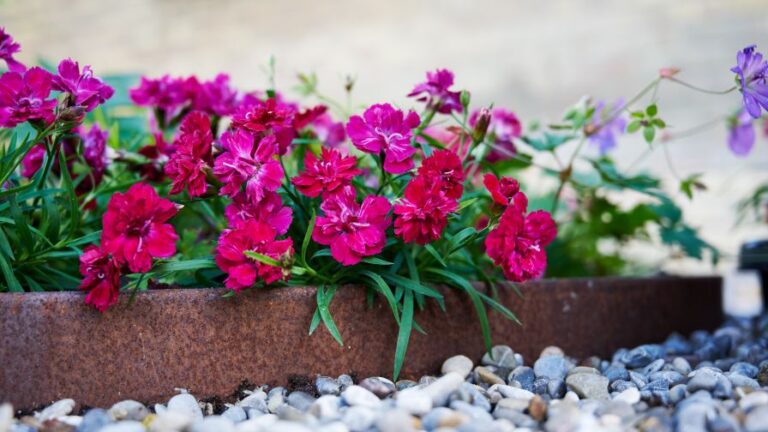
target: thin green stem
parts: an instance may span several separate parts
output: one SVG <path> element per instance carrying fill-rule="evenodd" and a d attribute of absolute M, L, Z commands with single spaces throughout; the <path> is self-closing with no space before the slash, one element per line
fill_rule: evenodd
<path fill-rule="evenodd" d="M 734 86 L 728 89 L 720 91 L 708 90 L 686 82 L 678 79 L 674 77 L 666 77 L 665 79 L 688 88 L 702 93 L 714 95 L 723 95 L 728 94 L 738 89 L 738 87 Z"/>

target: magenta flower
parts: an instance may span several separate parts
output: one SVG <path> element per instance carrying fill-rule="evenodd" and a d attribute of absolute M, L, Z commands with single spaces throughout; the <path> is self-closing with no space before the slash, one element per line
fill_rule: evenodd
<path fill-rule="evenodd" d="M 522 127 L 520 122 L 516 115 L 511 111 L 501 108 L 495 108 L 491 110 L 491 117 L 487 134 L 488 139 L 493 145 L 486 158 L 487 161 L 493 163 L 499 161 L 508 159 L 516 154 L 516 149 L 514 140 L 520 137 L 522 133 Z M 481 111 L 474 111 L 470 117 L 469 122 L 470 126 L 474 128 Z"/>
<path fill-rule="evenodd" d="M 737 156 L 745 156 L 749 154 L 755 142 L 754 118 L 745 110 L 740 110 L 738 114 L 728 119 L 728 145 L 732 153 Z"/>
<path fill-rule="evenodd" d="M 454 74 L 450 70 L 444 69 L 439 69 L 432 72 L 427 72 L 427 81 L 415 86 L 413 90 L 406 96 L 411 97 L 418 96 L 417 100 L 427 103 L 428 107 L 436 110 L 441 113 L 448 114 L 454 111 L 461 112 L 462 108 L 460 100 L 460 92 L 452 91 L 450 89 L 454 82 Z"/>
<path fill-rule="evenodd" d="M 168 112 L 173 112 L 189 101 L 190 95 L 188 83 L 188 79 L 170 77 L 168 74 L 156 79 L 152 79 L 145 77 L 141 77 L 140 85 L 129 90 L 130 97 L 135 104 L 140 106 L 155 107 L 162 109 Z"/>
<path fill-rule="evenodd" d="M 152 258 L 166 258 L 175 254 L 178 237 L 172 225 L 165 223 L 179 211 L 174 203 L 160 197 L 152 187 L 145 183 L 136 183 L 126 192 L 112 195 L 103 218 L 102 248 L 113 256 L 119 263 L 127 265 L 131 272 L 148 272 L 152 265 Z"/>
<path fill-rule="evenodd" d="M 497 227 L 491 230 L 485 240 L 486 252 L 496 265 L 501 266 L 506 278 L 515 282 L 523 282 L 527 280 L 539 278 L 544 274 L 547 263 L 545 247 L 554 240 L 557 234 L 557 228 L 549 213 L 540 210 L 531 213 L 526 216 L 524 207 L 516 206 L 509 206 L 504 211 Z"/>
<path fill-rule="evenodd" d="M 600 154 L 604 154 L 616 147 L 616 139 L 617 135 L 622 135 L 625 131 L 627 122 L 624 116 L 619 114 L 622 110 L 624 106 L 624 101 L 620 99 L 616 101 L 610 108 L 604 101 L 599 101 L 595 106 L 595 110 L 590 124 L 597 130 L 589 136 L 590 143 L 598 146 Z"/>
<path fill-rule="evenodd" d="M 463 192 L 463 184 L 465 177 L 461 161 L 456 153 L 450 150 L 437 150 L 429 157 L 422 162 L 422 166 L 418 170 L 418 175 L 430 179 L 431 182 L 441 183 L 441 189 L 447 197 L 455 199 L 460 199 Z"/>
<path fill-rule="evenodd" d="M 82 290 L 88 292 L 85 298 L 85 303 L 91 305 L 102 312 L 116 303 L 119 295 L 120 285 L 120 264 L 107 252 L 95 245 L 90 245 L 84 249 L 79 259 L 80 264 L 79 267 L 83 279 L 79 287 Z"/>
<path fill-rule="evenodd" d="M 176 150 L 171 156 L 164 168 L 165 173 L 172 181 L 171 194 L 177 194 L 187 188 L 189 195 L 194 197 L 203 195 L 207 188 L 206 174 L 212 165 L 212 149 L 213 137 L 211 129 L 211 123 L 207 115 L 201 112 L 192 112 L 185 117 L 180 126 L 179 134 L 175 142 Z"/>
<path fill-rule="evenodd" d="M 420 118 L 415 112 L 411 111 L 406 115 L 400 110 L 394 108 L 389 104 L 375 104 L 368 108 L 362 116 L 352 116 L 347 123 L 347 132 L 353 144 L 360 150 L 367 153 L 378 154 L 384 153 L 384 170 L 390 173 L 399 174 L 412 170 L 414 164 L 412 157 L 416 150 L 410 143 L 413 136 L 412 130 L 420 125 Z"/>
<path fill-rule="evenodd" d="M 14 55 L 20 51 L 20 45 L 14 41 L 11 35 L 7 33 L 3 27 L 0 27 L 0 59 L 5 61 L 9 71 L 13 72 L 22 73 L 26 70 L 26 66 L 14 59 Z"/>
<path fill-rule="evenodd" d="M 40 120 L 47 124 L 53 121 L 55 117 L 54 110 L 57 104 L 56 99 L 48 99 L 52 88 L 51 75 L 46 71 L 38 67 L 34 67 L 22 73 L 14 72 L 7 72 L 0 77 L 0 126 L 9 128 L 30 120 Z"/>
<path fill-rule="evenodd" d="M 293 178 L 292 182 L 300 192 L 309 197 L 317 197 L 322 193 L 324 198 L 341 192 L 345 187 L 351 183 L 351 179 L 363 172 L 355 168 L 357 160 L 354 156 L 345 156 L 339 151 L 323 147 L 320 160 L 309 150 L 304 161 L 305 171 Z"/>
<path fill-rule="evenodd" d="M 261 138 L 257 144 L 254 137 L 243 129 L 225 133 L 221 138 L 221 144 L 224 151 L 216 159 L 214 165 L 214 173 L 223 184 L 219 194 L 233 196 L 239 192 L 241 187 L 245 184 L 245 190 L 250 198 L 258 201 L 262 199 L 267 191 L 275 191 L 279 188 L 283 178 L 284 172 L 279 162 L 275 158 L 277 151 L 274 134 Z"/>
<path fill-rule="evenodd" d="M 275 192 L 266 192 L 264 197 L 259 201 L 253 200 L 243 193 L 239 193 L 233 197 L 232 203 L 227 206 L 225 210 L 225 214 L 231 227 L 239 228 L 247 222 L 253 220 L 262 222 L 270 226 L 275 229 L 277 235 L 282 235 L 286 234 L 292 222 L 292 207 L 284 206 L 280 195 Z"/>
<path fill-rule="evenodd" d="M 321 207 L 325 216 L 318 216 L 312 236 L 314 241 L 323 245 L 329 245 L 333 258 L 345 266 L 353 265 L 359 263 L 363 257 L 375 255 L 381 252 L 386 244 L 386 236 L 385 232 L 391 221 L 387 215 L 391 207 L 386 198 L 378 196 L 366 196 L 361 206 L 356 202 L 354 190 L 350 187 L 343 193 L 332 196 L 322 202 Z"/>
<path fill-rule="evenodd" d="M 311 128 L 318 140 L 328 147 L 334 148 L 343 143 L 346 138 L 344 123 L 335 121 L 329 114 L 325 113 L 317 117 L 310 125 Z"/>
<path fill-rule="evenodd" d="M 297 111 L 293 106 L 279 101 L 275 98 L 270 98 L 265 101 L 255 100 L 250 104 L 243 104 L 232 117 L 232 126 L 246 130 L 257 136 L 273 136 L 278 146 L 277 152 L 281 155 L 285 154 L 296 135 L 294 128 L 294 119 Z"/>
<path fill-rule="evenodd" d="M 52 78 L 53 89 L 70 94 L 71 105 L 84 107 L 86 111 L 91 111 L 99 105 L 103 103 L 113 95 L 114 89 L 110 86 L 106 84 L 100 79 L 94 76 L 90 66 L 85 66 L 81 74 L 78 63 L 70 59 L 65 59 L 60 62 L 58 66 L 58 75 L 54 75 Z"/>
<path fill-rule="evenodd" d="M 46 156 L 46 149 L 44 144 L 37 144 L 31 148 L 21 161 L 21 175 L 27 178 L 31 178 L 41 168 Z"/>
<path fill-rule="evenodd" d="M 230 86 L 230 77 L 226 74 L 219 74 L 212 80 L 203 82 L 198 84 L 194 96 L 192 105 L 194 109 L 204 111 L 210 115 L 223 116 L 231 115 L 234 111 L 237 104 L 238 94 L 236 90 Z"/>
<path fill-rule="evenodd" d="M 730 69 L 737 75 L 743 97 L 743 102 L 747 112 L 754 118 L 759 118 L 761 113 L 761 107 L 768 111 L 768 62 L 763 59 L 763 55 L 755 50 L 756 46 L 752 45 L 745 48 L 737 54 L 737 65 Z"/>
<path fill-rule="evenodd" d="M 286 267 L 280 267 L 262 263 L 245 255 L 245 252 L 254 252 L 262 254 L 284 263 L 289 262 L 294 254 L 292 239 L 275 240 L 276 231 L 264 222 L 251 220 L 236 228 L 224 231 L 218 241 L 215 260 L 220 269 L 228 274 L 224 284 L 235 292 L 253 286 L 258 278 L 264 280 L 267 284 L 286 279 L 290 276 L 290 270 Z"/>
<path fill-rule="evenodd" d="M 521 192 L 519 182 L 513 178 L 509 177 L 505 177 L 497 178 L 493 173 L 486 173 L 483 179 L 484 186 L 487 188 L 495 204 L 505 208 L 508 206 L 514 206 L 525 209 L 528 204 L 527 196 Z"/>
<path fill-rule="evenodd" d="M 77 187 L 78 192 L 85 192 L 91 190 L 100 183 L 107 168 L 108 162 L 107 151 L 108 131 L 102 129 L 95 123 L 87 132 L 83 131 L 81 126 L 79 134 L 82 141 L 82 155 L 85 162 L 91 170 L 91 175 L 86 177 Z M 76 177 L 76 173 L 72 173 L 72 177 Z"/>
<path fill-rule="evenodd" d="M 407 243 L 414 242 L 423 245 L 439 239 L 447 223 L 448 214 L 456 210 L 458 206 L 457 200 L 446 196 L 442 182 L 439 177 L 430 177 L 418 175 L 409 182 L 405 189 L 403 198 L 394 206 L 395 222 L 395 234 L 403 239 Z"/>

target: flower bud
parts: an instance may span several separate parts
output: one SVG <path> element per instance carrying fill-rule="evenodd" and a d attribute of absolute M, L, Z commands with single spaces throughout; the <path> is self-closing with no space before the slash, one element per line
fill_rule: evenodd
<path fill-rule="evenodd" d="M 85 108 L 81 106 L 70 106 L 60 110 L 58 116 L 58 120 L 64 122 L 70 122 L 81 123 L 85 115 Z"/>
<path fill-rule="evenodd" d="M 678 74 L 681 70 L 678 68 L 670 67 L 666 67 L 659 70 L 659 76 L 662 78 L 671 78 Z"/>
<path fill-rule="evenodd" d="M 470 92 L 466 90 L 462 90 L 460 94 L 460 102 L 462 106 L 465 110 L 468 108 L 471 98 L 471 96 Z"/>
<path fill-rule="evenodd" d="M 490 123 L 491 117 L 491 111 L 486 108 L 481 109 L 477 118 L 473 132 L 472 137 L 475 142 L 482 142 L 485 137 Z"/>

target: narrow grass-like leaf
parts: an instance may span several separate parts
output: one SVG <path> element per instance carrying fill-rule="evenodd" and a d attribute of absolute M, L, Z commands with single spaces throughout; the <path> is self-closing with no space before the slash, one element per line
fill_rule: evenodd
<path fill-rule="evenodd" d="M 433 298 L 441 299 L 444 297 L 437 290 L 423 285 L 412 280 L 398 275 L 388 273 L 384 273 L 382 276 L 394 284 L 413 291 L 415 293 L 421 294 Z"/>
<path fill-rule="evenodd" d="M 437 250 L 430 244 L 426 244 L 424 247 L 443 267 L 447 267 L 447 265 L 443 258 L 442 258 Z"/>
<path fill-rule="evenodd" d="M 249 251 L 244 251 L 244 255 L 248 257 L 256 260 L 264 264 L 273 266 L 280 267 L 280 262 L 275 259 L 263 254 L 255 252 Z"/>
<path fill-rule="evenodd" d="M 218 268 L 212 258 L 202 258 L 200 259 L 194 259 L 182 261 L 165 262 L 156 266 L 153 270 L 156 273 L 170 273 L 184 271 L 205 269 L 208 268 Z"/>
<path fill-rule="evenodd" d="M 387 266 L 392 265 L 393 263 L 389 261 L 384 260 L 380 258 L 374 257 L 368 257 L 362 259 L 362 263 L 367 263 L 372 265 Z"/>
<path fill-rule="evenodd" d="M 334 338 L 339 343 L 340 347 L 344 345 L 338 329 L 330 313 L 329 305 L 336 288 L 335 286 L 329 287 L 327 293 L 322 285 L 317 288 L 317 303 L 320 316 L 324 324 Z"/>
<path fill-rule="evenodd" d="M 20 237 L 22 249 L 29 251 L 33 250 L 34 243 L 33 242 L 30 228 L 16 200 L 16 195 L 9 195 L 8 199 L 11 215 L 14 220 L 16 226 L 16 230 Z"/>
<path fill-rule="evenodd" d="M 0 251 L 6 255 L 11 261 L 15 261 L 15 256 L 5 233 L 4 229 L 0 226 Z"/>
<path fill-rule="evenodd" d="M 46 291 L 39 284 L 38 282 L 37 282 L 32 278 L 26 275 L 24 275 L 24 280 L 32 292 L 41 292 Z"/>
<path fill-rule="evenodd" d="M 301 254 L 302 264 L 306 264 L 306 256 L 307 250 L 309 246 L 312 234 L 316 221 L 316 212 L 313 208 L 311 218 L 308 225 L 307 230 L 303 239 L 302 246 Z"/>
<path fill-rule="evenodd" d="M 403 308 L 401 316 L 395 355 L 394 362 L 393 381 L 397 381 L 405 358 L 413 324 L 413 292 L 406 289 L 405 294 Z"/>
<path fill-rule="evenodd" d="M 11 292 L 22 292 L 24 291 L 14 273 L 8 261 L 4 255 L 0 253 L 0 270 L 2 271 L 6 284 L 8 288 Z"/>
<path fill-rule="evenodd" d="M 313 315 L 309 328 L 309 335 L 312 335 L 314 332 L 318 327 L 321 321 L 321 317 L 320 315 L 319 308 L 316 308 L 316 309 Z"/>
<path fill-rule="evenodd" d="M 67 193 L 69 208 L 69 238 L 73 238 L 79 231 L 81 219 L 81 214 L 79 206 L 79 201 L 69 171 L 63 151 L 59 151 L 59 163 L 62 182 Z"/>
<path fill-rule="evenodd" d="M 522 322 L 517 318 L 515 314 L 503 305 L 492 298 L 481 292 L 478 292 L 481 298 L 493 309 L 499 312 L 507 318 L 517 323 L 518 324 L 522 325 Z"/>
<path fill-rule="evenodd" d="M 399 309 L 396 301 L 391 289 L 381 276 L 374 272 L 365 270 L 361 272 L 361 274 L 368 277 L 375 285 L 380 293 L 384 296 L 392 311 L 395 319 L 398 324 L 400 323 L 399 314 Z"/>

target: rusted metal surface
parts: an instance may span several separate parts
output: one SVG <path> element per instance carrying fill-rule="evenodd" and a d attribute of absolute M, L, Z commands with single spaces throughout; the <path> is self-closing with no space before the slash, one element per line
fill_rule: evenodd
<path fill-rule="evenodd" d="M 289 375 L 356 373 L 360 377 L 391 374 L 397 329 L 390 310 L 378 300 L 371 310 L 366 305 L 364 288 L 344 287 L 335 294 L 331 310 L 346 345 L 338 346 L 322 325 L 312 337 L 306 333 L 315 308 L 314 288 L 286 288 L 249 292 L 236 297 L 222 298 L 222 289 L 168 290 L 140 293 L 132 306 L 123 298 L 118 306 L 103 314 L 85 306 L 80 293 L 0 294 L 0 401 L 10 401 L 18 408 L 33 408 L 67 396 L 86 406 L 105 406 L 128 397 L 145 402 L 163 401 L 174 393 L 174 387 L 185 387 L 198 397 L 229 394 L 243 379 L 255 384 L 286 384 Z M 720 278 L 607 279 L 548 280 L 521 285 L 523 300 L 510 290 L 501 293 L 501 301 L 515 311 L 524 324 L 522 328 L 491 311 L 494 344 L 508 344 L 530 361 L 547 345 L 558 345 L 572 356 L 607 355 L 617 348 L 662 341 L 672 331 L 688 333 L 696 329 L 712 329 L 722 321 Z M 464 294 L 446 289 L 447 315 L 435 307 L 417 314 L 416 320 L 430 335 L 413 334 L 402 376 L 415 377 L 438 372 L 443 359 L 461 352 L 478 361 L 484 350 L 475 312 Z"/>

